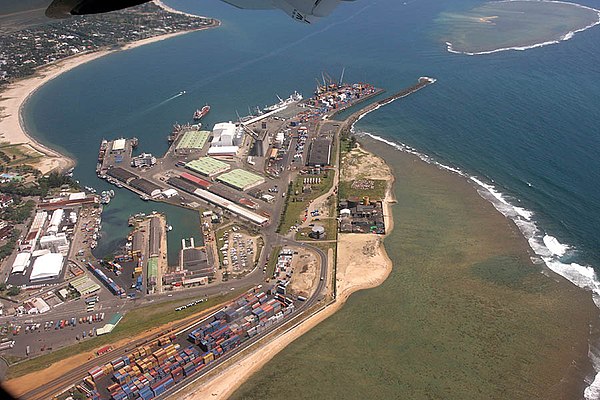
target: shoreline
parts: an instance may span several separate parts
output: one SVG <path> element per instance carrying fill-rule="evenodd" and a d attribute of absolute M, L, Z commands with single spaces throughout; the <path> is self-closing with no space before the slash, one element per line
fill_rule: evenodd
<path fill-rule="evenodd" d="M 383 203 L 386 231 L 385 235 L 362 234 L 338 234 L 338 250 L 336 268 L 336 283 L 337 296 L 335 300 L 314 313 L 294 327 L 282 333 L 262 346 L 258 346 L 248 355 L 228 366 L 222 371 L 200 385 L 193 383 L 170 397 L 184 400 L 227 399 L 276 355 L 297 339 L 334 314 L 343 307 L 351 295 L 359 291 L 376 287 L 382 284 L 388 277 L 392 271 L 393 263 L 385 248 L 384 240 L 392 231 L 394 227 L 392 209 L 392 204 L 396 202 L 393 189 L 395 178 L 390 166 L 387 176 L 388 183 Z M 361 245 L 372 250 L 372 255 L 356 254 L 356 248 Z M 385 162 L 386 161 L 361 147 L 362 151 Z"/>
<path fill-rule="evenodd" d="M 214 23 L 201 28 L 170 33 L 127 43 L 115 49 L 105 49 L 77 54 L 43 66 L 37 70 L 33 76 L 18 80 L 10 84 L 0 92 L 0 142 L 12 145 L 22 145 L 30 147 L 42 155 L 43 159 L 36 163 L 35 167 L 39 169 L 43 175 L 53 171 L 64 172 L 76 166 L 76 160 L 45 144 L 40 141 L 27 131 L 23 116 L 23 108 L 30 98 L 42 87 L 47 83 L 67 72 L 86 63 L 116 52 L 129 50 L 145 45 L 193 32 L 219 27 L 222 22 L 213 19 Z M 172 13 L 170 8 L 163 6 L 161 2 L 154 2 L 160 7 Z"/>

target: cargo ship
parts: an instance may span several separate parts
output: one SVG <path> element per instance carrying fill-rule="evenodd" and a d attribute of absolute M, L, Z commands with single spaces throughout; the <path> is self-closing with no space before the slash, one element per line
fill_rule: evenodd
<path fill-rule="evenodd" d="M 278 95 L 279 102 L 270 106 L 266 106 L 263 110 L 265 112 L 269 112 L 278 110 L 284 108 L 293 103 L 302 101 L 303 97 L 301 94 L 296 91 L 295 91 L 286 99 L 281 99 Z"/>
<path fill-rule="evenodd" d="M 193 120 L 195 121 L 199 121 L 200 120 L 206 115 L 207 115 L 210 110 L 210 105 L 207 104 L 200 109 L 198 109 L 194 112 L 193 116 Z"/>

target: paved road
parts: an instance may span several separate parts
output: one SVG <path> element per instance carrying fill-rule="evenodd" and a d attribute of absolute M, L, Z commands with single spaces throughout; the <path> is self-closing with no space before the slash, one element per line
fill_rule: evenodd
<path fill-rule="evenodd" d="M 102 356 L 97 357 L 64 374 L 59 378 L 25 394 L 20 398 L 29 400 L 46 399 L 51 395 L 59 392 L 74 384 L 78 384 L 90 368 L 102 364 L 127 353 L 132 349 L 143 344 L 154 337 L 131 342 L 124 348 L 114 350 Z M 320 249 L 307 244 L 294 242 L 278 234 L 274 245 L 298 247 L 316 252 L 321 259 L 320 279 L 316 291 L 307 301 L 298 303 L 296 310 L 292 315 L 298 315 L 311 307 L 324 298 L 324 291 L 327 281 L 327 255 Z M 233 350 L 205 369 L 202 375 L 192 377 L 183 381 L 184 385 L 179 384 L 158 398 L 164 398 L 196 380 L 220 365 L 225 361 L 267 335 L 282 324 L 278 324 L 247 341 L 239 347 Z M 240 287 L 253 281 L 256 275 L 262 275 L 262 271 L 257 268 L 254 272 L 236 281 Z M 200 320 L 196 320 L 191 323 L 187 322 L 175 323 L 173 331 L 188 330 L 190 325 L 197 325 Z M 164 295 L 148 296 L 145 301 L 155 301 Z M 187 294 L 189 299 L 189 290 L 185 293 L 177 293 L 177 295 Z M 216 291 L 220 289 L 213 286 L 212 291 Z M 284 322 L 291 320 L 289 316 Z M 205 320 L 206 316 L 200 319 Z"/>

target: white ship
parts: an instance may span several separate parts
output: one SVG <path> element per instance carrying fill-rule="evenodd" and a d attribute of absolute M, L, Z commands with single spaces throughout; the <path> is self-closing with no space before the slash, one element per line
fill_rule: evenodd
<path fill-rule="evenodd" d="M 268 112 L 275 111 L 282 108 L 286 107 L 292 103 L 302 101 L 303 97 L 301 94 L 296 91 L 294 91 L 294 93 L 290 95 L 287 99 L 281 99 L 278 95 L 279 102 L 270 106 L 266 106 L 263 111 Z"/>

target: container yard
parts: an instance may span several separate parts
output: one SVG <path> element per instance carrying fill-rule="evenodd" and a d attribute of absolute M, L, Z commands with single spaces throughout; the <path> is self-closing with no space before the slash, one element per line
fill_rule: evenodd
<path fill-rule="evenodd" d="M 147 399 L 158 398 L 171 388 L 188 378 L 195 376 L 209 366 L 214 364 L 247 341 L 281 322 L 295 310 L 292 300 L 280 294 L 268 295 L 264 292 L 249 292 L 228 303 L 225 307 L 186 331 L 161 337 L 125 355 L 117 357 L 105 364 L 91 368 L 76 389 L 91 399 Z M 108 346 L 97 351 L 104 353 L 110 351 Z"/>

